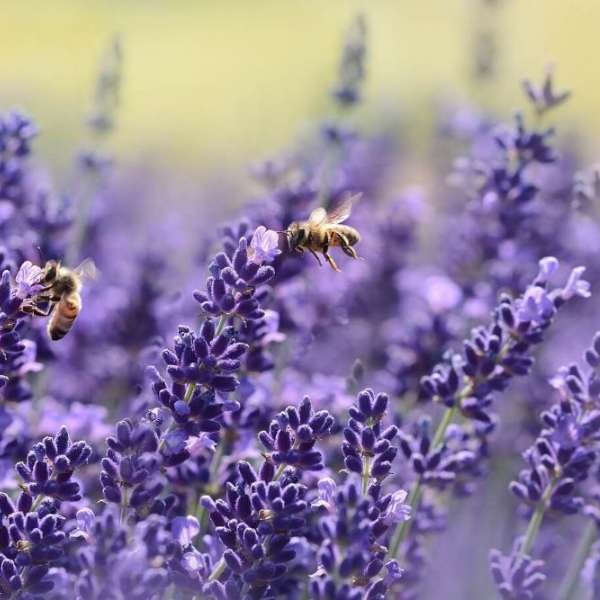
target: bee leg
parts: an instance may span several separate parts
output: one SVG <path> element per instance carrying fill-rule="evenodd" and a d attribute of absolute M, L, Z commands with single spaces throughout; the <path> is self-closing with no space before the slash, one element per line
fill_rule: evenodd
<path fill-rule="evenodd" d="M 322 267 L 322 263 L 318 255 L 313 249 L 309 249 L 309 250 L 313 256 L 314 256 L 317 261 L 320 267 L 321 265 Z"/>
<path fill-rule="evenodd" d="M 337 234 L 340 241 L 340 246 L 343 252 L 347 255 L 354 259 L 358 259 L 360 258 L 357 253 L 355 249 L 351 246 L 349 242 L 345 236 L 341 234 Z"/>
<path fill-rule="evenodd" d="M 46 317 L 50 315 L 51 312 L 54 305 L 50 305 L 45 311 L 34 304 L 26 304 L 21 307 L 21 311 L 25 313 L 31 314 L 37 316 L 42 316 Z"/>
<path fill-rule="evenodd" d="M 334 260 L 328 253 L 328 246 L 325 246 L 323 250 L 323 255 L 333 270 L 337 272 L 341 272 L 341 270 L 337 265 Z"/>

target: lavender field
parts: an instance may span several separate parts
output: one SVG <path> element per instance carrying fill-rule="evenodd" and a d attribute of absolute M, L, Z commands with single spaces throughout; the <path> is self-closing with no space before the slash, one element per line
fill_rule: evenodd
<path fill-rule="evenodd" d="M 600 600 L 600 306 L 600 168 L 595 163 L 595 125 L 561 117 L 585 90 L 572 88 L 556 64 L 515 78 L 509 107 L 496 111 L 484 99 L 502 68 L 501 44 L 493 27 L 476 27 L 467 55 L 469 95 L 457 80 L 455 92 L 396 114 L 393 103 L 359 117 L 370 104 L 371 49 L 379 34 L 365 10 L 339 26 L 339 43 L 314 113 L 295 125 L 301 134 L 262 157 L 242 147 L 245 167 L 238 167 L 233 145 L 231 165 L 208 163 L 200 176 L 185 176 L 176 151 L 154 160 L 149 149 L 121 157 L 117 148 L 132 70 L 126 33 L 108 38 L 94 71 L 91 107 L 77 141 L 66 149 L 67 136 L 39 126 L 34 113 L 0 106 L 0 599 L 23 600 L 398 600 Z M 428 111 L 433 115 L 428 125 L 406 117 Z"/>

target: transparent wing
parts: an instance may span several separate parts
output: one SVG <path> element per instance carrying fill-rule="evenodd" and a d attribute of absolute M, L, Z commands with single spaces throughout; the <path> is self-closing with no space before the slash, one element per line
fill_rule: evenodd
<path fill-rule="evenodd" d="M 75 268 L 74 271 L 79 277 L 89 280 L 93 280 L 97 278 L 99 273 L 97 268 L 93 260 L 88 258 Z"/>
<path fill-rule="evenodd" d="M 337 224 L 342 223 L 349 218 L 353 206 L 360 198 L 362 194 L 356 194 L 346 198 L 334 209 L 327 214 L 327 223 Z"/>
<path fill-rule="evenodd" d="M 328 216 L 326 210 L 321 207 L 313 210 L 310 214 L 309 218 L 309 222 L 313 225 L 318 225 L 322 224 L 326 221 Z"/>

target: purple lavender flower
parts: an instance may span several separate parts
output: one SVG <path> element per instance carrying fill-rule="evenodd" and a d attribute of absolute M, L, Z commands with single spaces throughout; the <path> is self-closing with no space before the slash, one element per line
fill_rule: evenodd
<path fill-rule="evenodd" d="M 197 436 L 191 436 L 185 440 L 185 450 L 193 457 L 204 453 L 205 451 L 214 452 L 217 443 L 206 433 L 201 433 Z"/>
<path fill-rule="evenodd" d="M 356 407 L 352 407 L 349 412 L 350 416 L 348 424 L 343 433 L 345 440 L 342 447 L 346 469 L 361 475 L 363 484 L 363 495 L 367 492 L 370 482 L 374 480 L 379 483 L 389 475 L 392 463 L 399 449 L 391 444 L 399 431 L 394 425 L 382 429 L 381 421 L 386 412 L 389 400 L 386 394 L 380 394 L 376 396 L 372 390 L 367 389 L 359 393 Z"/>
<path fill-rule="evenodd" d="M 404 490 L 397 490 L 396 492 L 392 493 L 390 503 L 385 515 L 386 519 L 391 523 L 398 523 L 410 519 L 412 510 L 405 502 L 409 494 Z"/>
<path fill-rule="evenodd" d="M 23 299 L 37 295 L 43 288 L 41 280 L 42 269 L 38 266 L 33 264 L 29 261 L 25 261 L 19 269 L 15 278 L 16 288 L 15 294 L 18 298 Z"/>
<path fill-rule="evenodd" d="M 546 577 L 539 572 L 543 562 L 533 560 L 531 554 L 546 512 L 551 511 L 555 514 L 574 515 L 581 512 L 585 505 L 585 499 L 580 494 L 585 492 L 585 484 L 596 461 L 597 453 L 596 444 L 600 436 L 600 410 L 599 406 L 600 390 L 598 369 L 600 365 L 600 334 L 596 334 L 591 347 L 585 353 L 586 362 L 591 369 L 586 376 L 576 364 L 562 369 L 552 382 L 559 394 L 559 401 L 541 414 L 544 428 L 531 447 L 522 454 L 528 466 L 519 475 L 518 481 L 511 482 L 510 490 L 531 509 L 530 523 L 524 536 L 516 541 L 512 554 L 504 558 L 498 550 L 491 553 L 492 572 L 499 590 L 506 598 L 517 598 L 527 593 L 532 597 L 530 590 L 542 583 Z M 587 511 L 591 517 L 595 512 L 593 508 Z"/>
<path fill-rule="evenodd" d="M 565 91 L 556 93 L 554 89 L 553 74 L 553 67 L 547 68 L 541 87 L 537 86 L 527 79 L 523 81 L 523 88 L 527 96 L 532 103 L 538 115 L 542 115 L 548 111 L 562 104 L 568 100 L 571 95 L 571 91 Z"/>
<path fill-rule="evenodd" d="M 261 431 L 258 438 L 269 453 L 269 459 L 282 470 L 285 465 L 289 465 L 299 469 L 314 471 L 322 470 L 324 466 L 322 453 L 316 448 L 316 442 L 330 435 L 334 420 L 332 416 L 326 410 L 315 412 L 309 398 L 305 397 L 298 408 L 289 406 L 285 411 L 280 412 L 270 425 L 267 431 Z"/>
<path fill-rule="evenodd" d="M 319 479 L 318 484 L 318 499 L 312 502 L 311 506 L 315 508 L 323 507 L 328 510 L 332 510 L 334 506 L 335 500 L 336 484 L 334 480 L 329 477 Z"/>
<path fill-rule="evenodd" d="M 457 395 L 461 396 L 460 410 L 469 418 L 492 423 L 487 410 L 492 392 L 504 390 L 512 377 L 526 375 L 532 368 L 533 360 L 529 353 L 531 347 L 542 342 L 544 332 L 552 322 L 559 307 L 576 295 L 589 296 L 589 284 L 580 279 L 582 271 L 578 268 L 573 270 L 566 287 L 547 291 L 537 279 L 520 298 L 513 301 L 507 296 L 503 296 L 495 312 L 493 324 L 487 329 L 480 328 L 473 330 L 470 340 L 465 340 L 463 357 L 456 356 L 443 365 L 436 367 L 433 374 L 421 380 L 421 394 L 423 398 L 437 398 L 448 406 L 454 406 Z M 464 390 L 459 392 L 461 372 L 474 382 Z M 547 269 L 547 265 L 554 262 L 544 258 L 540 266 L 540 273 Z"/>
<path fill-rule="evenodd" d="M 48 513 L 45 506 L 39 511 L 32 510 L 32 497 L 25 492 L 20 495 L 16 504 L 4 493 L 0 493 L 0 569 L 0 579 L 3 583 L 6 593 L 18 592 L 28 598 L 51 591 L 54 587 L 54 581 L 49 575 L 50 567 L 57 564 L 64 558 L 66 535 L 62 529 L 65 521 L 64 517 Z"/>
<path fill-rule="evenodd" d="M 259 226 L 255 231 L 252 236 L 248 253 L 251 261 L 257 264 L 271 263 L 277 255 L 281 254 L 281 250 L 278 248 L 279 238 L 277 232 L 270 230 L 263 226 Z"/>
<path fill-rule="evenodd" d="M 564 300 L 568 300 L 576 296 L 579 296 L 583 298 L 587 298 L 591 296 L 590 283 L 582 278 L 582 276 L 585 270 L 585 267 L 578 267 L 573 269 L 567 282 L 562 292 L 561 297 Z"/>
<path fill-rule="evenodd" d="M 70 538 L 78 540 L 81 539 L 86 541 L 90 541 L 91 532 L 96 520 L 96 516 L 92 510 L 88 508 L 83 508 L 77 511 L 76 516 L 77 528 L 70 533 Z"/>
<path fill-rule="evenodd" d="M 207 293 L 198 290 L 194 292 L 194 297 L 200 304 L 203 311 L 210 315 L 219 315 L 238 316 L 243 320 L 260 320 L 264 315 L 255 297 L 255 288 L 264 284 L 271 280 L 275 274 L 274 269 L 270 266 L 254 261 L 255 252 L 249 257 L 247 240 L 243 236 L 238 243 L 238 247 L 231 258 L 225 252 L 217 254 L 209 268 L 211 275 L 207 280 Z M 265 254 L 271 258 L 270 253 Z"/>
<path fill-rule="evenodd" d="M 506 556 L 497 551 L 491 551 L 490 556 L 493 576 L 502 598 L 509 600 L 532 599 L 537 588 L 546 580 L 546 576 L 540 571 L 545 562 L 538 560 L 534 560 L 520 552 L 519 544 L 517 544 L 512 553 Z"/>
<path fill-rule="evenodd" d="M 238 468 L 241 480 L 237 487 L 232 484 L 227 484 L 226 499 L 214 502 L 207 497 L 206 502 L 217 535 L 225 547 L 223 558 L 213 571 L 209 579 L 208 587 L 217 598 L 228 598 L 234 589 L 246 585 L 255 597 L 262 598 L 275 589 L 297 554 L 290 546 L 291 539 L 296 535 L 301 535 L 306 526 L 306 513 L 308 505 L 304 498 L 307 487 L 294 483 L 282 484 L 273 480 L 273 472 L 266 462 L 258 475 L 248 463 L 240 462 Z"/>
<path fill-rule="evenodd" d="M 195 537 L 200 533 L 200 526 L 197 519 L 194 517 L 188 516 L 186 517 L 177 517 L 172 521 L 171 528 L 173 536 L 182 546 L 186 547 L 190 545 Z"/>
<path fill-rule="evenodd" d="M 39 503 L 43 498 L 52 498 L 58 501 L 68 501 L 75 502 L 82 498 L 80 484 L 72 478 L 76 470 L 84 466 L 88 461 L 92 453 L 91 447 L 84 441 L 72 442 L 66 428 L 62 427 L 54 437 L 47 436 L 40 442 L 36 444 L 28 454 L 25 462 L 18 462 L 15 466 L 16 472 L 23 481 L 23 489 Z"/>
<path fill-rule="evenodd" d="M 117 423 L 116 436 L 107 437 L 108 450 L 101 462 L 102 469 L 100 480 L 103 496 L 106 502 L 121 505 L 121 520 L 126 521 L 131 509 L 135 512 L 154 507 L 156 498 L 163 491 L 164 483 L 159 471 L 161 465 L 156 455 L 159 444 L 157 432 L 150 426 L 145 424 L 134 425 L 128 419 Z"/>

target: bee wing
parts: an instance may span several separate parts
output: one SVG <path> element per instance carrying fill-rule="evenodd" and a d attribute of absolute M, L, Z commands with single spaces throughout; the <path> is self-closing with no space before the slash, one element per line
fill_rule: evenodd
<path fill-rule="evenodd" d="M 349 218 L 354 203 L 360 199 L 361 194 L 355 194 L 346 198 L 334 209 L 327 214 L 327 223 L 338 224 L 342 223 Z"/>
<path fill-rule="evenodd" d="M 309 218 L 309 223 L 312 225 L 320 225 L 326 222 L 328 216 L 326 210 L 321 207 L 316 209 L 315 209 L 310 213 Z"/>
<path fill-rule="evenodd" d="M 93 280 L 97 278 L 99 273 L 97 267 L 92 259 L 87 258 L 79 265 L 73 270 L 81 278 L 89 280 Z"/>

